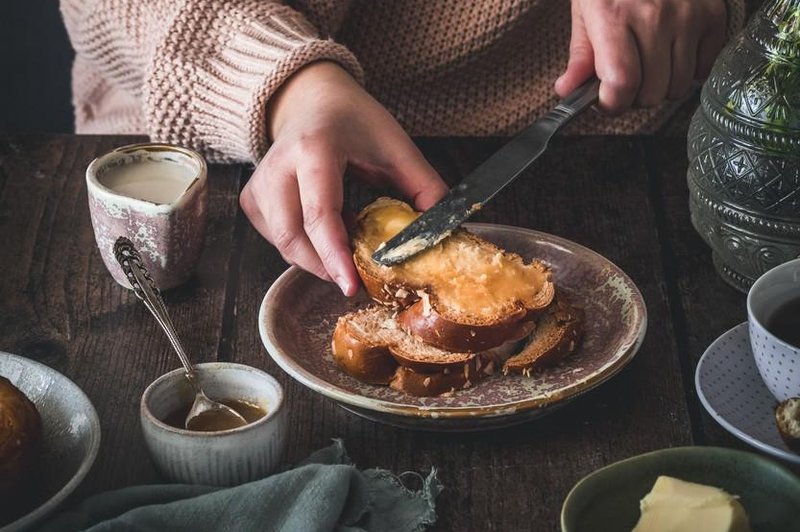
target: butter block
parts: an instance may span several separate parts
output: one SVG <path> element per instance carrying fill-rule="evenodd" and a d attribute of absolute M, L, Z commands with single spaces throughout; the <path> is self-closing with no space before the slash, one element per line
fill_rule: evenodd
<path fill-rule="evenodd" d="M 641 517 L 632 532 L 751 532 L 749 521 L 744 509 L 735 496 L 715 487 L 685 481 L 667 476 L 659 476 L 650 492 L 640 502 Z"/>

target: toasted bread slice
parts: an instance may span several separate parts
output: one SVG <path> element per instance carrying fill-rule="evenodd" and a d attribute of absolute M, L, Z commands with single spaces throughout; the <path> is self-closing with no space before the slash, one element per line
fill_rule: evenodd
<path fill-rule="evenodd" d="M 381 197 L 360 212 L 353 239 L 354 261 L 367 291 L 374 300 L 397 309 L 410 308 L 400 319 L 402 326 L 412 335 L 445 350 L 476 352 L 499 345 L 511 338 L 521 336 L 524 330 L 522 323 L 533 318 L 551 303 L 555 292 L 548 268 L 538 260 L 528 264 L 518 255 L 504 251 L 493 244 L 463 230 L 458 230 L 435 247 L 425 251 L 401 264 L 389 267 L 375 263 L 371 258 L 373 252 L 417 217 L 419 213 L 403 202 Z"/>
<path fill-rule="evenodd" d="M 480 379 L 495 372 L 510 355 L 518 349 L 520 341 L 509 341 L 500 346 L 480 354 L 446 351 L 426 344 L 410 336 L 398 326 L 393 312 L 385 307 L 374 305 L 338 318 L 331 345 L 335 362 L 350 375 L 364 382 L 375 384 L 389 384 L 394 388 L 417 396 L 433 396 L 471 386 Z"/>
<path fill-rule="evenodd" d="M 800 397 L 793 397 L 782 402 L 776 407 L 775 416 L 777 425 L 780 435 L 788 447 L 796 453 L 800 453 Z"/>
<path fill-rule="evenodd" d="M 507 360 L 503 367 L 503 373 L 516 372 L 530 377 L 533 370 L 552 365 L 575 350 L 582 337 L 583 331 L 583 312 L 569 305 L 563 296 L 559 296 L 553 303 L 538 319 L 536 329 L 531 335 L 527 343 L 520 352 Z"/>
<path fill-rule="evenodd" d="M 435 373 L 449 367 L 459 366 L 475 357 L 475 353 L 455 352 L 446 351 L 426 344 L 412 337 L 399 327 L 392 311 L 384 307 L 374 305 L 341 317 L 337 322 L 332 345 L 335 360 L 350 374 L 367 382 L 387 383 L 397 365 L 402 365 L 421 373 Z M 393 364 L 386 361 L 385 350 Z"/>
<path fill-rule="evenodd" d="M 331 345 L 333 356 L 336 363 L 350 375 L 364 382 L 375 384 L 388 384 L 393 377 L 398 365 L 396 361 L 389 351 L 386 336 L 382 329 L 383 320 L 374 318 L 368 308 L 360 311 L 340 317 L 335 328 Z"/>
<path fill-rule="evenodd" d="M 402 366 L 398 367 L 395 374 L 390 383 L 390 387 L 416 396 L 436 396 L 469 388 L 487 375 L 493 373 L 493 367 L 484 363 L 482 355 L 477 355 L 459 367 L 451 368 L 435 373 L 421 373 Z"/>

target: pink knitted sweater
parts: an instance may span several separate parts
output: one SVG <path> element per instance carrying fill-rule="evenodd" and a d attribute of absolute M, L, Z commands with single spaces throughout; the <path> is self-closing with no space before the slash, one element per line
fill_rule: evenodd
<path fill-rule="evenodd" d="M 268 148 L 265 115 L 266 103 L 283 81 L 304 65 L 317 60 L 335 60 L 358 80 L 390 111 L 412 136 L 478 136 L 515 133 L 556 102 L 553 84 L 567 63 L 570 28 L 569 0 L 294 0 L 289 6 L 270 0 L 61 0 L 62 13 L 76 53 L 73 69 L 73 94 L 77 133 L 147 133 L 151 138 L 194 148 L 213 161 L 258 161 Z M 670 109 L 636 110 L 614 119 L 585 115 L 572 128 L 584 133 L 652 132 L 663 122 Z M 744 17 L 743 0 L 728 0 L 728 33 L 739 29 Z"/>

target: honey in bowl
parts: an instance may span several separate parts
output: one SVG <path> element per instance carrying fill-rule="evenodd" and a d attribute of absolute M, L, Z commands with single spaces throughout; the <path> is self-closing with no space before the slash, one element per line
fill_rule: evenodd
<path fill-rule="evenodd" d="M 213 432 L 232 429 L 238 427 L 238 424 L 232 424 L 230 416 L 214 410 L 205 412 L 194 418 L 192 423 L 188 430 L 203 432 Z M 262 406 L 247 401 L 226 399 L 218 401 L 231 408 L 241 415 L 248 424 L 252 423 L 266 416 L 267 412 Z M 191 407 L 190 403 L 168 414 L 162 421 L 170 426 L 181 429 L 185 429 L 185 421 Z"/>

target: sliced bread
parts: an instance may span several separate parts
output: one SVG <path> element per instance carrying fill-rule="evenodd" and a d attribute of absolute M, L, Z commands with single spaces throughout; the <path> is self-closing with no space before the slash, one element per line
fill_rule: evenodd
<path fill-rule="evenodd" d="M 358 217 L 353 238 L 354 261 L 367 291 L 374 300 L 397 309 L 409 308 L 399 321 L 408 332 L 430 344 L 447 350 L 476 352 L 502 344 L 510 338 L 520 336 L 524 330 L 522 323 L 533 318 L 551 303 L 555 292 L 548 268 L 541 262 L 526 263 L 519 255 L 506 251 L 464 230 L 458 230 L 436 246 L 398 265 L 388 267 L 376 263 L 370 258 L 373 252 L 417 217 L 419 213 L 403 202 L 387 198 L 380 198 L 362 210 Z"/>
<path fill-rule="evenodd" d="M 583 332 L 583 314 L 581 310 L 571 306 L 563 296 L 559 296 L 547 310 L 541 314 L 537 322 L 535 331 L 531 334 L 528 341 L 519 353 L 509 358 L 503 366 L 503 374 L 512 372 L 530 376 L 534 370 L 554 364 L 575 350 L 581 339 Z"/>

